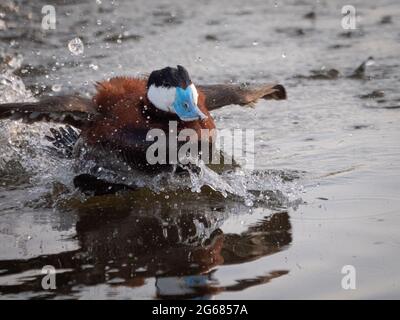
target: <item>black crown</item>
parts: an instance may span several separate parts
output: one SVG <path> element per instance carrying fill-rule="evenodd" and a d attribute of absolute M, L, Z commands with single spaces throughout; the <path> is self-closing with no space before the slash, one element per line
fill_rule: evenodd
<path fill-rule="evenodd" d="M 158 70 L 153 71 L 150 75 L 147 84 L 148 89 L 151 85 L 155 85 L 157 87 L 163 86 L 164 87 L 180 87 L 185 88 L 191 84 L 192 82 L 189 75 L 188 71 L 182 66 L 178 65 L 177 68 L 168 67 Z"/>

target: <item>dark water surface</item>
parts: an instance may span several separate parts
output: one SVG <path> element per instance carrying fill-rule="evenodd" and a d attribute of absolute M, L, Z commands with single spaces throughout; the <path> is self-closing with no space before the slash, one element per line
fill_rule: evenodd
<path fill-rule="evenodd" d="M 43 94 L 77 93 L 91 96 L 95 81 L 116 75 L 140 75 L 168 65 L 184 64 L 196 83 L 250 82 L 255 83 L 278 81 L 287 87 L 288 101 L 260 101 L 254 109 L 229 106 L 213 113 L 219 128 L 255 129 L 255 170 L 215 173 L 207 168 L 185 180 L 177 177 L 138 177 L 144 188 L 133 192 L 99 197 L 85 197 L 72 187 L 74 161 L 48 153 L 44 136 L 53 125 L 43 123 L 27 126 L 19 122 L 0 121 L 0 298 L 126 298 L 130 299 L 179 298 L 245 298 L 264 299 L 299 298 L 400 298 L 400 95 L 399 91 L 400 67 L 400 4 L 396 1 L 352 1 L 358 13 L 357 29 L 350 32 L 341 27 L 341 8 L 347 1 L 114 1 L 53 1 L 57 14 L 57 30 L 41 31 L 41 7 L 49 1 L 17 1 L 3 0 L 0 5 L 0 103 L 32 100 Z M 41 268 L 50 264 L 57 269 L 57 290 L 43 290 Z M 342 268 L 347 264 L 356 268 L 356 290 L 342 290 Z M 74 55 L 68 49 L 69 41 L 80 36 L 84 45 L 84 54 Z M 375 63 L 367 66 L 365 73 L 352 76 L 354 69 L 371 55 Z"/>

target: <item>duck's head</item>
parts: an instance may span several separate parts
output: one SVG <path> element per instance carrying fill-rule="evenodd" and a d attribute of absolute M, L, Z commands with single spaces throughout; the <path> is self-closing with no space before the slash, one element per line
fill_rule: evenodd
<path fill-rule="evenodd" d="M 170 113 L 175 114 L 183 121 L 189 121 L 202 120 L 208 117 L 198 108 L 198 94 L 196 88 L 190 78 L 189 74 L 185 68 L 179 65 L 176 68 L 168 67 L 158 70 L 153 71 L 150 75 L 147 84 L 147 96 L 150 101 L 157 109 Z"/>

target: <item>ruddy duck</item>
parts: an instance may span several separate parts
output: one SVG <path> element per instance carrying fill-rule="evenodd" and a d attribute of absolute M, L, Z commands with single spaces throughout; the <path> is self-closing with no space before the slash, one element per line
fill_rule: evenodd
<path fill-rule="evenodd" d="M 57 144 L 57 134 L 61 140 L 63 135 L 73 142 L 73 156 L 82 149 L 82 144 L 94 150 L 102 150 L 122 158 L 136 167 L 146 170 L 154 167 L 146 161 L 146 151 L 150 143 L 146 138 L 149 130 L 160 129 L 168 135 L 170 132 L 169 123 L 174 120 L 177 124 L 177 134 L 185 129 L 190 129 L 197 134 L 199 142 L 213 143 L 212 129 L 215 129 L 215 122 L 209 111 L 231 104 L 246 105 L 253 104 L 259 99 L 286 99 L 286 92 L 283 86 L 278 84 L 270 84 L 254 86 L 248 86 L 231 84 L 201 85 L 195 86 L 185 68 L 179 65 L 175 68 L 169 67 L 154 71 L 146 78 L 117 77 L 104 81 L 96 83 L 96 93 L 92 100 L 77 96 L 55 96 L 43 97 L 38 102 L 15 103 L 0 104 L 0 119 L 21 119 L 27 123 L 38 121 L 52 121 L 71 125 L 81 130 L 79 136 L 74 140 L 70 136 L 77 136 L 73 130 L 68 133 L 55 134 L 54 144 Z"/>

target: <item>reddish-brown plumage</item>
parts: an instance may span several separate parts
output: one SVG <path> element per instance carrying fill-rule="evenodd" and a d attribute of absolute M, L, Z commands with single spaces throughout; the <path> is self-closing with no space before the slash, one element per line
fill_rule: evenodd
<path fill-rule="evenodd" d="M 131 131 L 158 128 L 163 130 L 168 133 L 169 120 L 175 120 L 178 124 L 178 131 L 187 128 L 194 129 L 200 139 L 209 139 L 209 136 L 205 137 L 201 137 L 201 129 L 209 129 L 211 133 L 215 127 L 215 123 L 209 112 L 205 103 L 205 97 L 203 93 L 199 91 L 198 106 L 203 113 L 208 117 L 204 120 L 200 120 L 187 122 L 182 121 L 175 115 L 161 111 L 153 106 L 147 97 L 147 79 L 142 79 L 123 77 L 118 77 L 98 83 L 96 87 L 97 93 L 93 99 L 101 116 L 89 127 L 82 132 L 88 143 L 93 144 L 100 143 L 104 141 L 111 142 L 115 139 L 118 143 L 118 132 L 126 129 Z"/>
<path fill-rule="evenodd" d="M 154 170 L 163 169 L 175 163 L 180 151 L 187 152 L 189 147 L 191 152 L 197 152 L 205 160 L 219 152 L 214 145 L 215 123 L 209 111 L 232 104 L 245 105 L 254 103 L 259 99 L 286 99 L 286 90 L 282 85 L 266 84 L 251 87 L 234 84 L 201 85 L 197 87 L 198 94 L 197 107 L 195 100 L 196 95 L 194 90 L 184 91 L 192 83 L 188 72 L 181 65 L 176 68 L 168 67 L 153 71 L 148 79 L 140 78 L 117 77 L 97 84 L 97 92 L 92 100 L 74 95 L 44 97 L 36 102 L 24 102 L 0 104 L 0 119 L 22 119 L 27 123 L 39 121 L 53 121 L 75 126 L 81 130 L 81 137 L 71 128 L 56 130 L 52 130 L 53 137 L 47 136 L 57 149 L 64 147 L 63 153 L 77 156 L 81 159 L 96 160 L 111 160 L 110 164 L 121 164 L 146 170 Z M 161 143 L 156 145 L 162 148 L 165 141 L 167 150 L 157 150 L 157 155 L 161 154 L 160 161 L 148 161 L 149 148 L 154 142 L 151 138 Z M 91 190 L 90 184 L 110 190 L 107 184 L 91 179 L 84 175 L 80 181 L 75 184 Z M 161 110 L 169 110 L 170 103 L 174 103 L 174 107 L 179 115 Z M 159 131 L 150 137 L 148 132 L 152 129 L 162 129 L 164 136 Z M 148 100 L 148 85 L 151 89 L 150 95 L 152 102 L 157 103 L 158 109 Z M 180 119 L 203 119 L 205 120 L 185 121 Z M 178 132 L 171 133 L 171 129 L 175 129 L 176 124 Z M 165 90 L 177 88 L 173 97 L 173 91 Z M 203 152 L 207 147 L 211 147 L 208 152 Z M 170 129 L 171 119 L 175 122 Z M 76 141 L 72 148 L 71 141 Z M 113 190 L 122 187 L 118 185 Z M 183 132 L 184 129 L 193 129 Z M 185 138 L 191 143 L 186 143 Z M 160 90 L 160 86 L 165 88 Z"/>

